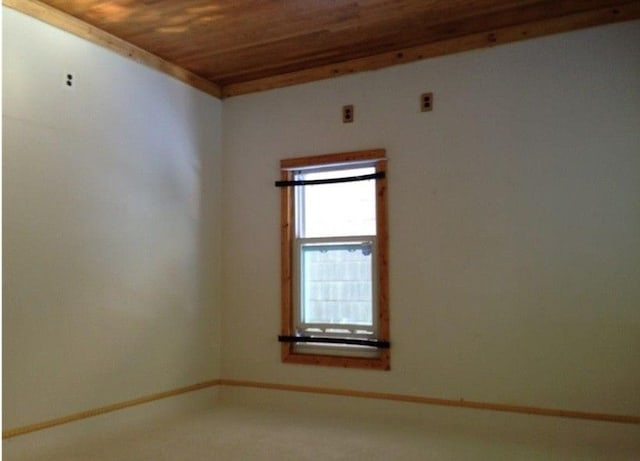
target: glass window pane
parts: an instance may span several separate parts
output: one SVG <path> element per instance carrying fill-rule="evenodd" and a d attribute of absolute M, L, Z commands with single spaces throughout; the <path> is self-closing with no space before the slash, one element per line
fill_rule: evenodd
<path fill-rule="evenodd" d="M 350 242 L 348 243 L 313 244 L 303 244 L 300 249 L 301 271 L 302 322 L 308 324 L 329 324 L 372 325 L 372 242 Z"/>
<path fill-rule="evenodd" d="M 300 215 L 298 236 L 307 238 L 358 235 L 375 235 L 376 227 L 375 180 L 305 186 L 298 188 L 300 207 L 299 211 Z M 370 167 L 339 170 L 335 171 L 301 172 L 295 179 L 312 180 L 356 176 L 375 173 L 375 168 Z"/>

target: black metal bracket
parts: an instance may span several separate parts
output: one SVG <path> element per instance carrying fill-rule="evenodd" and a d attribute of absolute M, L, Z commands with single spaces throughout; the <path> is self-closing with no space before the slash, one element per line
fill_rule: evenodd
<path fill-rule="evenodd" d="M 374 173 L 365 175 L 337 178 L 333 178 L 313 180 L 305 180 L 275 181 L 275 187 L 284 187 L 299 186 L 316 185 L 338 183 L 342 183 L 375 179 L 380 179 L 385 177 L 385 172 Z"/>
<path fill-rule="evenodd" d="M 299 336 L 296 336 L 278 335 L 278 342 L 293 343 L 311 343 L 334 344 L 366 346 L 381 349 L 390 349 L 390 342 L 381 340 L 371 339 L 340 338 L 336 337 Z"/>

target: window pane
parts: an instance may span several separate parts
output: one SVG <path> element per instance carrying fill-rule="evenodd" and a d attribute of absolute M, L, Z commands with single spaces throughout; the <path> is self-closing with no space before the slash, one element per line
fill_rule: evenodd
<path fill-rule="evenodd" d="M 302 323 L 330 324 L 372 325 L 372 242 L 349 243 L 313 244 L 303 244 L 300 249 L 301 269 Z"/>
<path fill-rule="evenodd" d="M 376 227 L 375 180 L 306 186 L 298 188 L 300 212 L 298 236 L 307 238 L 358 235 L 375 235 Z M 312 172 L 304 172 L 297 175 L 297 179 L 311 180 L 357 176 L 375 173 L 375 169 L 371 167 L 332 171 Z"/>

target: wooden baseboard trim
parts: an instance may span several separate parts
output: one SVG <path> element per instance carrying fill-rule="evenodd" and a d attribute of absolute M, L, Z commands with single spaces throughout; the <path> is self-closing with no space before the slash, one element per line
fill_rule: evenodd
<path fill-rule="evenodd" d="M 45 421 L 11 429 L 6 430 L 2 432 L 2 438 L 7 439 L 37 431 L 111 412 L 170 397 L 215 386 L 220 384 L 220 379 L 214 379 L 183 387 L 153 394 L 121 402 L 64 416 Z"/>
<path fill-rule="evenodd" d="M 528 406 L 473 401 L 461 399 L 457 400 L 410 395 L 363 391 L 344 389 L 270 383 L 248 381 L 228 379 L 221 379 L 219 384 L 224 386 L 241 387 L 320 394 L 403 402 L 483 410 L 515 413 L 540 416 L 549 416 L 575 419 L 632 424 L 640 424 L 640 416 L 588 412 L 550 408 L 544 408 Z"/>
<path fill-rule="evenodd" d="M 188 386 L 149 395 L 36 423 L 3 431 L 2 438 L 6 439 L 100 415 L 198 390 L 216 386 L 240 387 L 350 397 L 442 406 L 533 415 L 629 424 L 640 424 L 640 416 L 612 414 L 527 406 L 474 401 L 461 399 L 457 400 L 422 396 L 353 390 L 346 389 L 284 384 L 228 379 L 213 379 Z"/>

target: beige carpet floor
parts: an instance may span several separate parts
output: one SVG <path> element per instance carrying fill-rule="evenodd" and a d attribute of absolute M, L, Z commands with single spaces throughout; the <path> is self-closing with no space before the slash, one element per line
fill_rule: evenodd
<path fill-rule="evenodd" d="M 8 461 L 47 461 L 220 460 L 322 460 L 640 460 L 640 426 L 580 421 L 418 405 L 310 395 L 246 390 L 229 390 L 218 401 L 180 406 L 180 400 L 187 401 L 189 397 L 174 398 L 169 409 L 164 400 L 5 440 L 3 444 L 3 460 Z"/>

